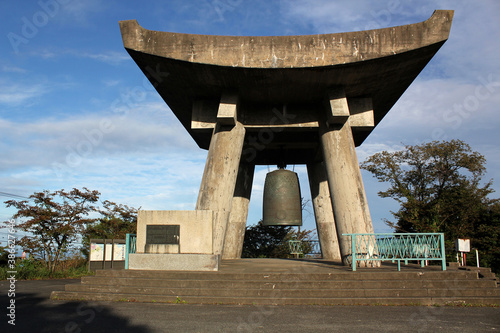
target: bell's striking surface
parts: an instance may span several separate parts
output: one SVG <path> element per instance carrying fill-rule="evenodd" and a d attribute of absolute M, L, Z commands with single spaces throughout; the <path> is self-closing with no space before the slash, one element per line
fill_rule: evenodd
<path fill-rule="evenodd" d="M 278 169 L 267 174 L 265 180 L 263 200 L 263 225 L 273 226 L 302 226 L 302 221 L 301 196 L 297 172 L 284 169 Z"/>

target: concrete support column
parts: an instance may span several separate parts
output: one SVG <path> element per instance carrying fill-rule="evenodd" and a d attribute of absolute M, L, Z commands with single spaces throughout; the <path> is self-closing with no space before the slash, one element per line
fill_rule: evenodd
<path fill-rule="evenodd" d="M 327 109 L 327 121 L 320 121 L 320 130 L 321 142 L 329 186 L 336 227 L 340 245 L 340 252 L 345 263 L 346 256 L 351 253 L 350 238 L 341 235 L 347 233 L 374 233 L 365 193 L 351 129 L 349 121 L 339 121 L 328 119 L 330 114 L 349 114 L 346 97 L 342 90 L 337 90 L 331 96 L 328 104 L 331 109 Z"/>
<path fill-rule="evenodd" d="M 207 159 L 196 206 L 196 210 L 210 210 L 214 211 L 213 241 L 214 254 L 222 254 L 223 251 L 224 239 L 231 209 L 243 144 L 245 133 L 245 127 L 237 121 L 234 126 L 229 125 L 225 126 L 217 123 L 213 133 L 209 148 Z"/>
<path fill-rule="evenodd" d="M 253 164 L 241 163 L 239 167 L 234 194 L 232 201 L 232 206 L 225 238 L 223 255 L 222 259 L 237 259 L 241 258 L 247 219 L 255 167 Z"/>
<path fill-rule="evenodd" d="M 320 162 L 312 164 L 308 164 L 307 168 L 312 200 L 314 211 L 318 235 L 323 259 L 335 261 L 342 261 L 340 251 L 339 244 L 330 194 L 330 191 L 324 163 Z"/>

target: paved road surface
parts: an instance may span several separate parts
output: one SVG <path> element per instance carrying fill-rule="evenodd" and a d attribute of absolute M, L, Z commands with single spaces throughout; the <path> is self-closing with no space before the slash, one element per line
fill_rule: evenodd
<path fill-rule="evenodd" d="M 82 301 L 51 301 L 49 297 L 51 290 L 63 290 L 65 284 L 81 282 L 77 280 L 45 280 L 43 281 L 16 281 L 16 297 L 8 298 L 9 286 L 6 281 L 0 281 L 0 302 L 2 317 L 0 323 L 0 332 L 108 332 L 135 332 L 139 333 L 160 332 L 351 332 L 500 332 L 500 308 L 482 307 L 467 308 L 453 307 L 397 306 L 247 306 L 134 303 L 119 302 L 109 303 L 97 303 Z M 10 299 L 15 299 L 15 326 L 8 325 L 7 308 Z"/>

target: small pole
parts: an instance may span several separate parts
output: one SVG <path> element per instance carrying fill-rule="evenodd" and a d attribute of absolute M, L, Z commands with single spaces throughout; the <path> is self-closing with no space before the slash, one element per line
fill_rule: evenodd
<path fill-rule="evenodd" d="M 440 236 L 441 250 L 441 254 L 442 270 L 445 271 L 446 269 L 446 261 L 445 248 L 444 237 L 444 233 L 441 233 Z"/>
<path fill-rule="evenodd" d="M 104 239 L 102 239 L 103 243 L 103 248 L 104 246 L 103 253 L 103 258 L 102 265 L 102 269 L 105 269 L 106 263 L 106 240 Z"/>
<path fill-rule="evenodd" d="M 128 269 L 129 267 L 129 255 L 131 244 L 131 238 L 130 234 L 126 234 L 126 238 L 125 253 L 125 269 Z"/>
<path fill-rule="evenodd" d="M 480 267 L 479 264 L 479 256 L 477 248 L 475 251 L 476 251 L 476 259 L 477 267 L 479 268 Z"/>
<path fill-rule="evenodd" d="M 352 270 L 355 271 L 356 271 L 356 243 L 355 245 L 356 238 L 356 234 L 351 234 L 351 242 L 352 260 Z"/>

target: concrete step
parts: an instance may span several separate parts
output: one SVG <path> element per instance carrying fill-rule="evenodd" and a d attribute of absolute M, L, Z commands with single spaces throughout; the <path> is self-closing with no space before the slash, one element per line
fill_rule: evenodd
<path fill-rule="evenodd" d="M 107 270 L 97 271 L 96 276 L 82 278 L 82 283 L 78 285 L 67 285 L 65 291 L 53 292 L 52 298 L 63 299 L 181 303 L 185 301 L 190 304 L 320 304 L 324 305 L 359 304 L 420 304 L 424 305 L 445 304 L 452 302 L 475 304 L 500 304 L 500 290 L 488 269 L 472 270 L 458 269 L 442 271 L 435 267 L 422 268 L 417 265 L 409 266 L 399 272 L 391 266 L 381 268 L 364 269 L 354 272 L 343 266 L 333 266 L 327 263 L 306 261 L 262 260 L 240 260 L 232 262 L 224 262 L 225 266 L 218 272 Z"/>
<path fill-rule="evenodd" d="M 168 296 L 200 296 L 223 297 L 282 297 L 291 298 L 296 297 L 319 298 L 330 297 L 334 298 L 361 297 L 471 297 L 500 296 L 498 289 L 489 288 L 443 289 L 428 289 L 424 288 L 410 289 L 368 289 L 364 288 L 354 289 L 305 289 L 301 288 L 293 289 L 252 289 L 246 288 L 242 289 L 232 288 L 165 288 L 126 286 L 104 286 L 82 285 L 68 285 L 66 291 L 74 292 L 105 293 L 134 294 Z"/>
<path fill-rule="evenodd" d="M 246 280 L 242 278 L 227 280 L 202 279 L 178 280 L 137 278 L 119 278 L 97 277 L 82 277 L 82 285 L 93 285 L 104 286 L 108 285 L 117 286 L 132 286 L 166 288 L 227 288 L 244 289 L 314 289 L 371 289 L 396 288 L 400 289 L 409 288 L 433 288 L 437 289 L 441 288 L 452 289 L 475 288 L 495 288 L 496 284 L 494 280 L 468 279 L 459 279 L 439 280 L 435 279 L 407 280 L 396 280 L 384 281 L 379 279 L 375 280 L 360 280 L 356 281 L 344 280 L 330 281 L 326 280 L 286 280 L 286 276 L 275 280 L 270 279 L 252 280 Z"/>
<path fill-rule="evenodd" d="M 242 304 L 265 305 L 434 305 L 457 304 L 500 304 L 500 297 L 401 297 L 397 298 L 393 297 L 366 297 L 330 298 L 326 297 L 318 298 L 269 297 L 222 297 L 188 296 L 184 297 L 180 296 L 172 296 L 132 294 L 108 293 L 93 293 L 63 292 L 57 291 L 52 294 L 52 299 L 67 300 L 108 301 L 139 302 L 148 302 L 190 304 Z"/>
<path fill-rule="evenodd" d="M 459 279 L 477 279 L 479 274 L 475 271 L 429 271 L 407 272 L 396 272 L 375 271 L 370 272 L 364 271 L 360 272 L 324 273 L 295 273 L 291 272 L 283 273 L 233 273 L 211 272 L 159 271 L 127 270 L 98 270 L 95 277 L 120 277 L 135 278 L 187 280 L 196 280 L 202 278 L 206 280 L 235 280 L 239 279 L 248 280 L 258 280 L 262 279 L 277 280 L 285 278 L 287 280 L 386 280 L 418 280 L 423 278 L 436 280 L 461 278 Z"/>

